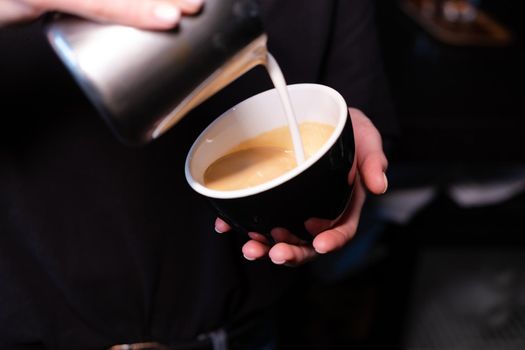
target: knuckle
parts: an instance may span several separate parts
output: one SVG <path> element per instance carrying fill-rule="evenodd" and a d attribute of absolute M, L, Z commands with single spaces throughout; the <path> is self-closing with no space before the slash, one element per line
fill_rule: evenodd
<path fill-rule="evenodd" d="M 357 229 L 357 223 L 352 220 L 350 222 L 346 223 L 346 225 L 342 228 L 337 228 L 336 230 L 339 234 L 339 242 L 343 245 L 347 243 L 354 235 Z"/>

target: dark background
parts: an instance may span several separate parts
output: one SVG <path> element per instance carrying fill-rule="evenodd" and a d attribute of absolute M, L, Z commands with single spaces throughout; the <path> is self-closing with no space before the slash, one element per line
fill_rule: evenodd
<path fill-rule="evenodd" d="M 296 289 L 283 304 L 281 331 L 284 348 L 326 349 L 525 349 L 525 225 L 523 221 L 525 210 L 525 194 L 519 193 L 502 202 L 469 207 L 461 207 L 446 193 L 450 185 L 463 182 L 487 182 L 522 176 L 525 153 L 524 125 L 525 113 L 523 109 L 525 68 L 523 6 L 516 0 L 481 0 L 481 8 L 513 33 L 512 44 L 501 47 L 461 47 L 444 44 L 427 33 L 401 10 L 398 1 L 377 0 L 377 19 L 385 65 L 402 133 L 390 155 L 390 192 L 426 186 L 436 191 L 436 196 L 407 223 L 394 223 L 373 214 L 365 217 L 356 238 L 362 242 L 367 235 L 375 240 L 361 265 L 352 262 L 351 255 L 360 252 L 352 244 L 337 258 L 322 260 L 314 265 L 330 264 L 343 271 L 335 278 L 308 274 L 308 282 Z M 381 211 L 381 200 L 373 200 L 368 204 L 372 213 Z M 299 325 L 292 318 L 298 314 L 304 315 Z"/>

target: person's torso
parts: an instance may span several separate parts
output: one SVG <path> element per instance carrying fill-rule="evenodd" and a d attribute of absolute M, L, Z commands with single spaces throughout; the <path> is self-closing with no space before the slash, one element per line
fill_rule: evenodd
<path fill-rule="evenodd" d="M 1 92 L 5 99 L 2 121 L 0 148 L 0 282 L 0 338 L 43 345 L 56 349 L 91 349 L 106 345 L 152 339 L 167 342 L 171 339 L 191 339 L 199 332 L 213 329 L 268 305 L 280 295 L 289 277 L 289 270 L 264 262 L 248 262 L 243 259 L 240 248 L 245 238 L 235 233 L 219 236 L 213 230 L 214 215 L 205 201 L 192 192 L 184 178 L 183 166 L 186 153 L 199 132 L 223 111 L 244 98 L 271 87 L 269 79 L 260 66 L 195 110 L 159 140 L 142 148 L 129 148 L 119 143 L 97 115 L 44 42 L 37 26 L 6 30 L 0 38 L 11 51 L 3 57 Z M 277 57 L 289 82 L 314 82 L 318 76 L 329 25 L 328 19 L 314 24 L 313 17 L 328 18 L 332 9 L 330 0 L 323 5 L 296 0 L 283 2 L 268 1 L 264 19 L 270 36 L 270 50 Z"/>

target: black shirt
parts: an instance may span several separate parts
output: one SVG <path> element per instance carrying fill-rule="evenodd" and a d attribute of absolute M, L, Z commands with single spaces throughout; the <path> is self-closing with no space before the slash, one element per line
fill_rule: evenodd
<path fill-rule="evenodd" d="M 118 143 L 48 47 L 37 24 L 0 30 L 0 348 L 103 349 L 115 344 L 154 340 L 167 343 L 178 340 L 192 339 L 197 335 L 237 321 L 272 304 L 293 280 L 295 270 L 265 262 L 248 262 L 242 258 L 241 247 L 247 238 L 235 233 L 219 235 L 213 231 L 214 215 L 206 202 L 193 193 L 184 179 L 183 164 L 191 143 L 212 119 L 242 99 L 272 87 L 262 67 L 256 68 L 195 110 L 160 139 L 142 148 L 130 148 Z M 395 131 L 373 26 L 373 9 L 369 0 L 267 0 L 263 2 L 265 24 L 269 37 L 269 48 L 280 64 L 289 83 L 317 82 L 332 86 L 344 95 L 349 105 L 361 108 L 372 118 L 384 135 Z"/>

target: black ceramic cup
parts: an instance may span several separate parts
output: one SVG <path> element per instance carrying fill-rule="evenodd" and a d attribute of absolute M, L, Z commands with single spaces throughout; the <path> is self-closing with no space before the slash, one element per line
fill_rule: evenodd
<path fill-rule="evenodd" d="M 352 126 L 347 106 L 342 96 L 335 90 L 326 86 L 315 84 L 288 85 L 290 97 L 299 123 L 309 121 L 332 125 L 335 129 L 329 139 L 319 150 L 297 167 L 274 179 L 259 185 L 243 189 L 224 191 L 216 190 L 206 187 L 204 183 L 204 173 L 211 164 L 241 142 L 273 129 L 288 125 L 278 94 L 274 88 L 247 99 L 224 113 L 205 129 L 193 144 L 186 159 L 185 170 L 187 181 L 194 190 L 207 198 L 216 210 L 219 217 L 232 226 L 235 230 L 246 233 L 257 232 L 271 238 L 270 231 L 275 228 L 285 228 L 303 240 L 310 241 L 314 238 L 305 228 L 305 222 L 312 217 L 336 221 L 345 209 L 351 196 L 353 179 L 349 179 L 349 173 L 353 164 L 355 151 Z"/>

